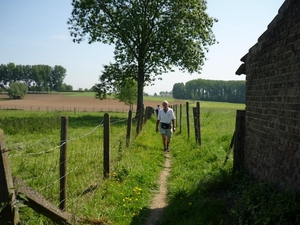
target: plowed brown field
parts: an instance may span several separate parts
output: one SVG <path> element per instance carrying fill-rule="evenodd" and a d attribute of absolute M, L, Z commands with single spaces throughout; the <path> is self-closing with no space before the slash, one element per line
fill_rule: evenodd
<path fill-rule="evenodd" d="M 81 111 L 113 111 L 126 112 L 130 108 L 123 103 L 113 99 L 107 99 L 101 101 L 92 97 L 77 97 L 71 95 L 59 94 L 27 94 L 24 99 L 16 100 L 9 99 L 6 95 L 0 95 L 0 109 L 14 109 L 29 110 L 52 111 L 56 110 L 63 111 L 74 111 L 72 110 Z M 144 106 L 150 106 L 155 107 L 159 104 L 161 105 L 163 101 L 144 101 Z M 181 100 L 177 100 L 169 104 L 182 104 L 185 102 Z"/>

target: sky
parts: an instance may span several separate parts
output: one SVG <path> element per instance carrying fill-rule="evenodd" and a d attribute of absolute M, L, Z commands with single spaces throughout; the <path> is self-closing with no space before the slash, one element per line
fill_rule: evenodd
<path fill-rule="evenodd" d="M 11 62 L 17 65 L 33 65 L 42 64 L 52 66 L 61 65 L 68 71 L 64 81 L 67 85 L 72 85 L 74 90 L 90 88 L 99 81 L 99 76 L 103 70 L 103 66 L 114 61 L 114 46 L 100 43 L 89 44 L 85 41 L 79 44 L 73 42 L 69 32 L 67 22 L 71 15 L 72 9 L 71 0 L 0 0 L 0 64 L 7 64 Z M 213 31 L 219 44 L 211 45 L 206 55 L 207 59 L 200 73 L 183 73 L 175 68 L 175 72 L 170 72 L 162 75 L 162 80 L 155 81 L 152 86 L 145 87 L 145 92 L 152 95 L 161 91 L 171 91 L 175 83 L 185 82 L 196 79 L 227 80 L 245 80 L 245 75 L 237 76 L 235 72 L 242 62 L 240 60 L 257 41 L 258 37 L 266 30 L 268 25 L 277 14 L 284 0 L 207 0 L 207 14 L 219 20 L 213 27 Z"/>

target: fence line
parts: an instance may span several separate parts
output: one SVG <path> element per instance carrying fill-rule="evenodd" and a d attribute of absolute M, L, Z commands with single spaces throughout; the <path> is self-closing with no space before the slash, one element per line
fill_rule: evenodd
<path fill-rule="evenodd" d="M 19 163 L 17 168 L 20 170 L 26 168 L 26 163 L 33 163 L 34 170 L 30 174 L 26 174 L 27 182 L 29 177 L 31 185 L 41 192 L 46 198 L 60 206 L 61 210 L 72 206 L 72 211 L 77 211 L 76 207 L 81 206 L 75 202 L 86 202 L 86 198 L 82 199 L 81 197 L 89 193 L 91 198 L 94 190 L 98 188 L 102 179 L 110 175 L 110 130 L 110 126 L 126 122 L 130 124 L 128 120 L 132 117 L 118 119 L 112 122 L 106 112 L 103 120 L 95 127 L 91 130 L 73 138 L 68 138 L 67 135 L 61 137 L 61 141 L 60 145 L 43 151 L 39 151 L 35 153 L 14 154 L 14 150 L 10 150 L 10 157 L 21 158 L 22 161 L 14 160 L 14 163 Z M 194 115 L 194 122 L 196 141 L 201 146 L 200 117 L 200 105 L 197 101 L 197 107 L 193 107 Z M 139 133 L 143 125 L 146 121 L 146 117 L 153 116 L 147 108 L 144 114 L 144 109 L 140 110 L 141 114 L 137 115 L 131 119 L 136 119 L 137 127 L 137 134 Z M 68 151 L 67 158 L 62 156 L 60 162 L 53 158 L 56 149 L 67 147 L 72 151 Z M 104 130 L 104 135 L 103 148 L 100 145 L 94 146 L 94 142 L 98 143 L 102 141 L 96 141 L 100 136 L 97 132 L 101 126 Z M 179 117 L 176 113 L 176 125 L 180 127 L 180 133 L 182 129 L 182 105 L 180 105 Z M 64 167 L 66 162 L 72 166 L 61 173 L 58 180 L 56 177 L 60 167 Z M 88 145 L 80 143 L 83 138 L 90 140 Z M 59 194 L 62 194 L 58 202 L 56 193 L 59 189 L 59 185 L 61 185 Z M 117 143 L 119 137 L 114 135 L 114 142 Z M 66 190 L 68 187 L 68 195 L 60 193 Z M 101 160 L 103 167 L 102 171 L 105 174 L 101 174 Z M 177 112 L 177 105 L 174 105 L 175 112 Z M 126 134 L 126 147 L 127 145 L 128 137 Z M 188 105 L 186 103 L 187 111 L 188 116 Z M 31 161 L 27 161 L 30 156 Z M 42 179 L 46 176 L 46 180 Z M 81 180 L 80 184 L 77 180 Z M 100 154 L 104 152 L 102 156 Z"/>
<path fill-rule="evenodd" d="M 0 110 L 15 110 L 34 111 L 41 111 L 46 112 L 44 111 L 50 112 L 54 111 L 67 112 L 74 112 L 75 115 L 77 111 L 78 112 L 117 112 L 128 113 L 130 109 L 126 107 L 122 107 L 118 108 L 117 107 L 113 108 L 109 107 L 78 107 L 80 106 L 67 107 L 43 106 L 32 106 L 26 105 L 16 106 L 0 104 Z M 136 113 L 136 110 L 132 110 L 133 113 Z"/>
<path fill-rule="evenodd" d="M 59 145 L 54 147 L 47 150 L 40 151 L 36 153 L 32 153 L 18 154 L 10 154 L 10 156 L 25 155 L 37 155 L 47 153 L 49 153 L 55 150 L 55 149 L 59 149 L 60 148 L 67 143 L 72 142 L 70 141 L 75 141 L 79 139 L 81 139 L 95 132 L 98 128 L 103 126 L 103 119 L 100 124 L 94 128 L 89 132 L 79 136 L 78 137 L 69 139 Z M 115 123 L 114 121 L 114 124 L 119 122 L 120 121 L 116 121 Z M 11 148 L 10 151 L 12 151 Z"/>
<path fill-rule="evenodd" d="M 39 168 L 38 164 L 40 163 L 38 160 L 37 156 L 40 155 L 43 159 L 44 164 L 48 160 L 45 158 L 49 158 L 52 154 L 49 155 L 49 153 L 57 154 L 53 151 L 57 150 L 65 145 L 65 144 L 77 141 L 86 137 L 92 134 L 98 129 L 103 126 L 103 120 L 101 121 L 102 122 L 90 131 L 86 133 L 80 135 L 74 138 L 71 138 L 64 142 L 59 145 L 49 149 L 40 151 L 35 153 L 20 153 L 14 154 L 15 151 L 20 151 L 18 150 L 14 150 L 10 149 L 10 153 L 9 158 L 13 157 L 15 158 L 19 156 L 21 160 L 20 165 L 24 165 L 29 162 L 28 161 L 28 157 L 27 156 L 31 157 L 32 160 L 33 158 L 33 167 Z M 25 178 L 26 181 L 31 183 L 35 182 L 32 180 L 37 180 L 36 183 L 38 183 L 38 180 L 47 173 L 48 177 L 50 176 L 50 179 L 55 176 L 56 178 L 56 174 L 51 176 L 52 173 L 49 173 L 46 168 L 39 171 L 42 172 L 39 176 L 34 176 L 29 179 Z M 47 182 L 47 184 L 43 187 L 38 190 L 42 191 L 52 186 L 56 186 L 56 183 L 59 181 L 55 181 L 51 183 Z M 58 162 L 53 163 L 49 162 L 48 165 L 51 168 L 57 168 L 58 166 Z M 111 123 L 112 125 L 114 124 L 121 123 L 127 120 L 128 119 L 120 119 Z M 72 153 L 70 153 L 70 157 L 72 157 Z M 70 170 L 69 173 L 70 173 L 74 170 Z M 12 160 L 15 161 L 16 163 L 16 160 Z"/>
<path fill-rule="evenodd" d="M 95 139 L 99 139 L 99 134 L 95 132 L 105 124 L 103 119 L 101 123 L 88 132 L 79 135 L 79 136 L 72 138 L 68 138 L 67 135 L 61 139 L 60 145 L 44 150 L 36 152 L 15 153 L 19 149 L 10 149 L 9 152 L 10 153 L 9 157 L 13 159 L 14 169 L 13 174 L 20 174 L 21 171 L 24 172 L 22 176 L 27 183 L 41 193 L 45 198 L 58 205 L 63 209 L 71 206 L 76 208 L 79 204 L 73 204 L 77 201 L 83 201 L 80 197 L 87 193 L 92 193 L 99 185 L 101 178 L 99 165 L 101 164 L 101 153 L 104 149 L 99 146 L 93 146 Z M 67 147 L 67 142 L 71 151 L 68 151 L 68 159 L 63 157 L 59 163 L 55 158 L 56 155 L 60 155 L 55 151 L 60 148 L 62 149 Z M 56 194 L 60 183 L 66 183 L 61 188 L 61 190 L 68 187 L 68 197 L 65 192 L 61 197 L 59 201 L 57 201 Z M 60 176 L 57 180 L 57 174 L 61 165 L 67 162 L 72 165 L 67 171 L 66 168 Z M 108 122 L 110 127 L 128 121 L 129 117 Z M 83 147 L 81 143 L 83 138 L 87 138 L 90 140 L 89 145 Z M 93 173 L 86 172 L 82 167 L 92 167 L 89 171 L 93 171 Z M 136 115 L 132 120 L 138 119 L 140 115 Z M 78 184 L 77 180 L 81 178 L 81 182 Z M 126 135 L 126 141 L 128 141 L 128 137 Z M 117 134 L 115 138 L 119 138 Z M 77 211 L 76 209 L 72 209 L 73 211 Z M 72 199 L 71 200 L 67 202 L 68 199 Z"/>

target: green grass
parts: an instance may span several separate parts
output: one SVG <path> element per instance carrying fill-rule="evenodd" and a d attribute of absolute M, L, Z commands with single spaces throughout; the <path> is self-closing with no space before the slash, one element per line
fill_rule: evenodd
<path fill-rule="evenodd" d="M 58 93 L 59 94 L 66 95 L 68 97 L 90 97 L 95 98 L 95 92 L 60 92 L 62 93 Z M 172 97 L 168 96 L 169 97 L 155 96 L 145 96 L 143 97 L 144 101 L 155 101 L 164 102 L 162 101 L 166 100 L 171 104 L 176 100 Z M 115 97 L 112 95 L 107 95 L 108 100 L 109 99 L 113 99 Z"/>
<path fill-rule="evenodd" d="M 146 122 L 140 135 L 135 138 L 135 120 L 133 124 L 130 149 L 125 147 L 126 119 L 127 115 L 123 113 L 111 113 L 111 179 L 103 179 L 102 155 L 103 147 L 103 130 L 101 124 L 103 113 L 92 113 L 82 112 L 75 115 L 65 112 L 47 113 L 43 112 L 7 111 L 2 110 L 0 114 L 0 123 L 2 128 L 9 128 L 6 134 L 7 145 L 10 150 L 10 157 L 13 174 L 20 177 L 54 203 L 58 205 L 58 184 L 55 183 L 48 188 L 42 188 L 57 180 L 58 168 L 59 149 L 53 149 L 49 152 L 45 151 L 59 145 L 60 129 L 60 115 L 69 115 L 69 138 L 73 140 L 68 143 L 68 189 L 67 210 L 78 216 L 97 219 L 120 225 L 137 225 L 144 224 L 148 214 L 152 196 L 157 192 L 159 175 L 163 167 L 165 156 L 162 150 L 161 136 L 155 132 L 155 120 L 154 116 Z M 197 146 L 195 139 L 192 112 L 194 103 L 190 103 L 190 138 L 187 134 L 185 107 L 183 111 L 182 128 L 180 133 L 179 115 L 177 115 L 177 131 L 174 135 L 171 145 L 170 155 L 172 164 L 171 173 L 168 180 L 168 205 L 161 223 L 165 225 L 172 224 L 180 225 L 197 224 L 277 224 L 297 224 L 300 220 L 299 215 L 300 205 L 298 196 L 293 193 L 279 192 L 267 185 L 261 185 L 256 181 L 244 175 L 232 175 L 232 153 L 229 148 L 235 125 L 235 118 L 236 110 L 245 108 L 244 104 L 237 104 L 210 102 L 201 102 L 201 134 L 202 146 Z M 25 207 L 20 212 L 22 224 L 50 224 L 49 220 Z M 271 203 L 273 207 L 269 207 L 267 203 Z"/>
<path fill-rule="evenodd" d="M 166 97 L 162 96 L 144 96 L 144 100 L 151 101 L 155 101 L 164 102 L 162 101 L 167 100 L 171 105 L 175 100 L 174 98 L 170 96 Z"/>
<path fill-rule="evenodd" d="M 65 92 L 61 94 L 64 94 L 71 97 L 91 97 L 95 98 L 95 93 L 93 92 Z M 144 101 L 159 101 L 163 102 L 165 100 L 169 101 L 171 103 L 175 101 L 175 99 L 171 97 L 152 96 L 151 96 L 145 96 L 143 97 Z M 112 99 L 114 98 L 113 95 L 108 95 L 107 98 Z"/>
<path fill-rule="evenodd" d="M 95 92 L 60 92 L 60 94 L 61 94 L 72 97 L 91 97 L 95 98 Z"/>

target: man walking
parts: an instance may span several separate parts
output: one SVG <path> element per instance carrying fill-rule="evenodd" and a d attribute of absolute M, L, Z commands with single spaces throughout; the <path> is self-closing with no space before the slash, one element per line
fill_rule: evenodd
<path fill-rule="evenodd" d="M 169 109 L 169 103 L 166 101 L 165 100 L 162 104 L 163 108 L 160 109 L 158 113 L 156 125 L 156 133 L 159 130 L 162 136 L 164 151 L 167 152 L 169 151 L 169 146 L 172 136 L 172 131 L 175 132 L 176 130 L 175 123 L 174 125 L 175 120 L 175 116 L 173 111 L 170 107 Z"/>

